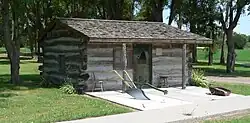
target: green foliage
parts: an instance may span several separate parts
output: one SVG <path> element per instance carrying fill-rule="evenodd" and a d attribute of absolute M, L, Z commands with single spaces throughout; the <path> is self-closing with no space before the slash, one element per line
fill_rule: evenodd
<path fill-rule="evenodd" d="M 76 92 L 76 91 L 73 84 L 72 83 L 71 79 L 69 78 L 67 78 L 60 88 L 61 91 L 66 94 L 75 94 Z"/>
<path fill-rule="evenodd" d="M 248 37 L 246 35 L 242 34 L 234 33 L 233 37 L 232 41 L 233 40 L 235 44 L 235 48 L 238 49 L 243 49 L 247 43 L 248 39 Z"/>
<path fill-rule="evenodd" d="M 60 88 L 61 91 L 66 94 L 75 94 L 76 92 L 75 87 L 74 89 L 73 84 L 69 83 L 64 83 Z"/>
<path fill-rule="evenodd" d="M 196 69 L 192 71 L 192 83 L 191 84 L 195 86 L 202 87 L 208 87 L 209 86 L 209 82 L 208 81 L 205 77 L 204 75 L 204 71 Z"/>

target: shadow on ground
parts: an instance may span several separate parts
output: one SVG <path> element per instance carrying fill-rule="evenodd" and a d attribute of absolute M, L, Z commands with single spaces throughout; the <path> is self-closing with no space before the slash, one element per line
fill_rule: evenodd
<path fill-rule="evenodd" d="M 227 73 L 225 69 L 226 67 L 227 66 L 218 67 L 220 68 L 209 66 L 208 67 L 208 63 L 204 62 L 199 62 L 194 65 L 194 69 L 199 69 L 205 71 L 205 75 L 209 76 L 213 76 L 228 77 L 250 77 L 250 66 L 247 64 L 235 64 L 236 69 L 235 72 L 231 73 Z M 222 64 L 216 63 L 212 64 L 215 65 L 220 65 Z M 244 70 L 241 69 L 243 68 Z M 249 71 L 248 69 L 249 67 Z"/>
<path fill-rule="evenodd" d="M 36 74 L 34 74 L 20 75 L 20 76 L 23 82 L 19 85 L 15 85 L 11 84 L 8 82 L 10 78 L 10 75 L 8 74 L 4 74 L 6 75 L 0 75 L 0 92 L 5 92 L 3 91 L 10 90 L 30 90 L 34 89 L 41 88 L 40 84 L 41 80 L 40 75 Z M 7 97 L 16 96 L 11 94 L 5 93 L 1 93 L 0 96 L 1 97 Z"/>
<path fill-rule="evenodd" d="M 21 64 L 35 63 L 37 63 L 37 61 L 29 59 L 25 60 L 21 60 L 20 63 Z M 1 62 L 0 60 L 0 65 L 9 65 L 10 64 L 9 60 L 2 60 Z"/>

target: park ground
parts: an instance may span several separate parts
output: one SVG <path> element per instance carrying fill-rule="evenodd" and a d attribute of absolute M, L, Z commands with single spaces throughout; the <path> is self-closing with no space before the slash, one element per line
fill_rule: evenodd
<path fill-rule="evenodd" d="M 15 86 L 8 83 L 9 78 L 10 74 L 9 69 L 9 63 L 4 53 L 4 49 L 0 48 L 0 118 L 0 122 L 8 123 L 9 122 L 51 122 L 78 119 L 123 113 L 134 111 L 131 109 L 114 104 L 98 99 L 86 96 L 73 94 L 74 95 L 64 94 L 59 88 L 45 88 L 41 86 L 41 79 L 39 76 L 39 72 L 37 69 L 39 64 L 33 59 L 28 56 L 21 56 L 21 68 L 20 72 L 23 82 L 20 86 Z M 214 63 L 211 67 L 207 65 L 207 58 L 205 54 L 205 51 L 201 50 L 198 51 L 198 57 L 199 61 L 197 65 L 194 65 L 195 69 L 200 69 L 205 71 L 205 75 L 209 76 L 222 77 L 243 77 L 249 79 L 250 77 L 250 67 L 247 65 L 250 61 L 249 52 L 250 54 L 250 49 L 243 50 L 237 50 L 237 57 L 236 72 L 232 74 L 225 74 L 225 66 L 218 64 L 219 58 L 219 53 L 214 54 Z M 250 95 L 250 84 L 243 84 L 235 83 L 231 81 L 226 82 L 228 83 L 214 82 L 215 85 L 222 86 L 231 89 L 233 93 L 245 95 Z M 215 120 L 210 120 L 205 122 L 212 123 L 250 123 L 250 113 L 248 113 L 243 115 L 235 117 L 225 119 Z M 24 54 L 29 51 L 26 49 L 21 49 Z"/>

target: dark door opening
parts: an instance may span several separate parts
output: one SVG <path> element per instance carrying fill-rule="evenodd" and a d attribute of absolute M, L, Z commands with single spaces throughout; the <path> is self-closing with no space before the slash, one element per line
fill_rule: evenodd
<path fill-rule="evenodd" d="M 151 45 L 143 44 L 134 44 L 133 47 L 133 68 L 134 66 L 133 76 L 134 82 L 138 84 L 148 83 L 152 84 L 152 47 Z"/>

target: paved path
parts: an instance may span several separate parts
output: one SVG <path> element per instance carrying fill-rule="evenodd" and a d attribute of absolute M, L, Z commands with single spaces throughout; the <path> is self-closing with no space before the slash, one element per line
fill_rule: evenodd
<path fill-rule="evenodd" d="M 233 83 L 237 83 L 250 84 L 250 77 L 225 77 L 211 76 L 207 76 L 207 79 L 210 80 L 218 82 L 224 82 Z"/>
<path fill-rule="evenodd" d="M 200 122 L 205 119 L 214 117 L 215 116 L 222 116 L 230 112 L 239 112 L 243 110 L 250 109 L 250 97 L 233 97 L 235 98 L 230 98 L 221 100 L 217 100 L 215 101 L 196 104 L 185 105 L 181 106 L 171 107 L 160 109 L 143 111 L 128 113 L 116 115 L 107 116 L 94 118 L 90 118 L 78 120 L 69 121 L 61 122 L 62 123 L 166 123 L 170 122 L 187 123 L 191 122 L 193 123 Z"/>

